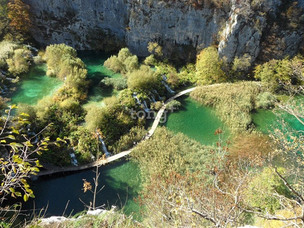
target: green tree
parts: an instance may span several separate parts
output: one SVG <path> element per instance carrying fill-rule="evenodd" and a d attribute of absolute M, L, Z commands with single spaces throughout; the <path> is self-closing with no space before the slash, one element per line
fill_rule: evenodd
<path fill-rule="evenodd" d="M 25 49 L 17 49 L 14 51 L 14 55 L 9 59 L 7 59 L 8 71 L 12 74 L 16 76 L 27 72 L 29 71 L 30 64 L 31 58 L 31 52 L 27 49 L 23 48 Z"/>
<path fill-rule="evenodd" d="M 292 85 L 300 84 L 304 83 L 299 79 L 303 77 L 303 69 L 304 62 L 303 57 L 297 56 L 292 59 L 286 58 L 282 60 L 271 60 L 261 65 L 256 66 L 254 73 L 255 73 L 255 78 L 259 79 L 265 84 L 273 91 L 277 91 L 281 89 L 287 89 Z"/>
<path fill-rule="evenodd" d="M 196 75 L 198 83 L 203 85 L 206 84 L 210 84 L 223 82 L 227 80 L 227 76 L 223 70 L 224 64 L 223 60 L 220 59 L 217 49 L 214 47 L 209 47 L 199 52 L 201 53 L 197 56 L 196 65 Z"/>
<path fill-rule="evenodd" d="M 131 72 L 133 73 L 128 74 L 128 88 L 131 88 L 129 89 L 134 90 L 142 92 L 147 92 L 153 90 L 151 89 L 155 89 L 159 88 L 160 84 L 160 79 L 150 67 L 143 65 L 138 70 Z"/>
<path fill-rule="evenodd" d="M 119 52 L 117 56 L 112 56 L 105 61 L 104 66 L 117 73 L 119 73 L 126 74 L 138 69 L 139 67 L 138 58 L 137 56 L 132 54 L 128 48 L 122 48 Z"/>

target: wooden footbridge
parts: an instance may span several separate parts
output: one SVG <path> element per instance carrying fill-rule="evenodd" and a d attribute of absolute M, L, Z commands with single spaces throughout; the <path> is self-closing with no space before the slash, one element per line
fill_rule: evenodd
<path fill-rule="evenodd" d="M 74 172 L 89 169 L 98 166 L 104 165 L 120 159 L 125 157 L 130 154 L 135 147 L 135 146 L 129 150 L 125 151 L 122 152 L 104 159 L 101 159 L 97 161 L 83 165 L 79 166 L 61 167 L 57 167 L 50 170 L 46 170 L 40 171 L 37 175 L 38 177 L 56 174 L 59 173 L 63 173 Z M 197 88 L 195 87 L 180 92 L 166 101 L 162 107 L 158 112 L 151 128 L 147 134 L 143 139 L 142 141 L 148 140 L 154 133 L 161 120 L 162 116 L 165 111 L 168 104 L 169 103 L 177 98 L 189 93 L 195 90 Z M 216 84 L 212 85 L 210 86 L 216 86 L 214 85 Z"/>

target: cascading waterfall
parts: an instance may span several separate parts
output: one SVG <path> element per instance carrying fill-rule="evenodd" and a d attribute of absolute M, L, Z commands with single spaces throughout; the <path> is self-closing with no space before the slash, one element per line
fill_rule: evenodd
<path fill-rule="evenodd" d="M 150 110 L 147 105 L 146 101 L 144 99 L 143 103 L 144 107 L 144 111 L 147 113 L 151 111 Z"/>
<path fill-rule="evenodd" d="M 134 97 L 132 98 L 136 98 L 135 99 L 137 103 L 137 104 L 141 105 L 141 102 L 137 96 L 136 92 L 135 94 L 134 92 L 132 96 Z"/>
<path fill-rule="evenodd" d="M 153 90 L 153 92 L 156 96 L 157 94 L 158 100 L 161 100 L 161 98 L 157 90 Z"/>
<path fill-rule="evenodd" d="M 152 98 L 148 98 L 154 103 L 156 102 L 155 97 L 152 93 L 150 96 Z"/>
<path fill-rule="evenodd" d="M 71 163 L 75 166 L 78 166 L 78 161 L 74 152 L 71 152 L 70 155 L 71 159 Z"/>
<path fill-rule="evenodd" d="M 164 75 L 162 76 L 163 80 L 162 83 L 165 87 L 168 92 L 172 94 L 176 93 L 175 92 L 175 91 L 171 89 L 169 85 L 166 83 L 167 79 L 168 78 Z"/>
<path fill-rule="evenodd" d="M 100 141 L 102 145 L 102 149 L 104 152 L 106 156 L 107 157 L 111 156 L 111 154 L 107 149 L 105 142 L 103 140 L 99 134 L 98 138 L 99 136 L 99 141 Z"/>
<path fill-rule="evenodd" d="M 135 99 L 138 105 L 139 103 L 140 107 L 142 104 L 144 108 L 144 111 L 148 113 L 149 111 L 150 113 L 150 109 L 149 109 L 145 100 L 142 102 L 141 102 L 139 98 L 138 98 L 136 93 L 132 93 L 134 94 L 132 95 Z"/>

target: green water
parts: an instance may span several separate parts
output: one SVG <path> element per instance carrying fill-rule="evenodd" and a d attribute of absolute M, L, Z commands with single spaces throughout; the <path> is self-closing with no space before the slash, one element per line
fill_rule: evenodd
<path fill-rule="evenodd" d="M 178 100 L 182 103 L 182 107 L 179 111 L 169 114 L 168 120 L 165 125 L 169 129 L 174 132 L 181 132 L 193 139 L 205 145 L 210 145 L 215 143 L 219 140 L 219 136 L 214 134 L 216 130 L 220 128 L 224 130 L 224 134 L 220 137 L 224 139 L 229 137 L 229 132 L 225 126 L 216 115 L 213 109 L 201 105 L 189 97 Z"/>
<path fill-rule="evenodd" d="M 117 74 L 109 70 L 105 67 L 103 65 L 106 59 L 112 55 L 104 52 L 92 51 L 78 51 L 78 55 L 82 60 L 86 64 L 88 72 L 88 78 L 90 81 L 89 96 L 87 105 L 94 105 L 101 106 L 104 98 L 113 96 L 118 94 L 118 91 L 110 88 L 103 88 L 99 86 L 101 80 L 106 77 L 118 78 L 122 77 L 121 74 Z"/>
<path fill-rule="evenodd" d="M 303 131 L 304 129 L 303 125 L 293 116 L 287 113 L 283 112 L 277 113 L 280 115 L 276 115 L 273 111 L 269 110 L 257 110 L 256 112 L 252 114 L 253 121 L 257 129 L 258 130 L 265 134 L 266 134 L 270 133 L 273 129 L 278 128 L 280 129 L 283 126 L 280 126 L 280 120 L 284 120 L 289 126 L 298 131 Z"/>
<path fill-rule="evenodd" d="M 56 78 L 46 76 L 46 65 L 44 64 L 42 65 L 34 66 L 31 70 L 21 82 L 16 91 L 12 96 L 12 100 L 11 103 L 24 103 L 34 105 L 41 99 L 45 96 L 51 95 L 57 89 L 64 83 Z M 99 86 L 100 81 L 105 77 L 111 77 L 115 78 L 122 77 L 120 74 L 116 74 L 103 66 L 104 61 L 111 55 L 104 52 L 88 51 L 79 51 L 78 56 L 83 60 L 87 67 L 88 73 L 88 80 L 90 80 L 90 84 L 88 97 L 88 101 L 86 105 L 95 105 L 99 106 L 103 105 L 102 101 L 104 98 L 119 94 L 117 93 L 119 92 L 110 88 L 103 88 Z"/>
<path fill-rule="evenodd" d="M 261 109 L 252 114 L 253 123 L 255 124 L 257 130 L 261 131 L 262 133 L 266 134 L 272 129 L 276 127 L 277 118 L 275 114 L 270 110 L 265 110 Z"/>
<path fill-rule="evenodd" d="M 93 198 L 93 194 L 89 192 L 84 193 L 82 189 L 83 187 L 83 178 L 92 183 L 95 176 L 94 170 L 89 170 L 64 176 L 42 178 L 32 183 L 35 195 L 35 199 L 31 200 L 25 204 L 23 209 L 28 210 L 35 208 L 39 210 L 47 207 L 46 216 L 47 217 L 55 215 L 62 215 L 65 210 L 65 216 L 66 215 L 73 215 L 86 209 L 80 199 L 88 205 Z M 140 207 L 132 200 L 137 197 L 140 189 L 140 171 L 138 167 L 134 162 L 126 161 L 121 161 L 101 168 L 99 182 L 100 187 L 104 186 L 103 190 L 97 195 L 97 201 L 96 206 L 105 205 L 105 208 L 111 208 L 112 205 L 116 205 L 124 211 L 127 215 L 134 214 L 135 217 L 139 218 Z M 68 204 L 66 211 L 65 208 L 68 202 Z"/>
<path fill-rule="evenodd" d="M 46 96 L 50 95 L 60 87 L 64 83 L 56 78 L 46 76 L 46 65 L 42 65 L 34 66 L 22 81 L 21 81 L 11 99 L 11 103 L 16 104 L 23 103 L 31 105 L 35 105 L 39 100 Z"/>

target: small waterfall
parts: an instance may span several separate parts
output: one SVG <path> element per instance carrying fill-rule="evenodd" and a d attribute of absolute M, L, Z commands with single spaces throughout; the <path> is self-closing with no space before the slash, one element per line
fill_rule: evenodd
<path fill-rule="evenodd" d="M 70 152 L 71 162 L 74 166 L 78 166 L 78 162 L 74 152 L 72 152 L 71 154 Z"/>
<path fill-rule="evenodd" d="M 102 145 L 102 149 L 104 152 L 106 156 L 107 157 L 111 156 L 111 154 L 107 149 L 106 145 L 102 138 L 101 138 L 99 134 L 98 138 L 99 136 L 99 141 L 100 141 Z"/>
<path fill-rule="evenodd" d="M 156 96 L 157 94 L 158 100 L 161 100 L 161 98 L 157 90 L 153 90 L 153 92 Z"/>
<path fill-rule="evenodd" d="M 149 114 L 150 110 L 147 105 L 146 101 L 144 100 L 143 102 L 144 110 L 147 114 L 148 112 Z"/>
<path fill-rule="evenodd" d="M 154 104 L 156 102 L 155 97 L 152 93 L 151 95 L 151 100 Z"/>
<path fill-rule="evenodd" d="M 142 105 L 144 107 L 144 111 L 148 113 L 149 111 L 150 113 L 150 109 L 149 109 L 145 100 L 142 102 L 141 102 L 139 98 L 138 98 L 136 93 L 132 93 L 134 94 L 132 95 L 135 99 L 138 105 L 139 103 L 140 107 Z"/>
<path fill-rule="evenodd" d="M 141 102 L 137 96 L 136 92 L 135 94 L 134 92 L 132 96 L 134 97 L 132 98 L 136 98 L 135 99 L 137 103 L 137 104 L 141 105 L 142 103 Z"/>
<path fill-rule="evenodd" d="M 164 81 L 162 81 L 162 83 L 165 87 L 168 92 L 172 94 L 173 94 L 176 92 L 172 90 L 168 84 Z"/>
<path fill-rule="evenodd" d="M 166 83 L 167 79 L 168 78 L 164 75 L 162 75 L 163 80 L 162 83 L 165 87 L 168 92 L 172 94 L 176 93 L 175 92 L 175 91 L 171 89 L 169 85 Z"/>

